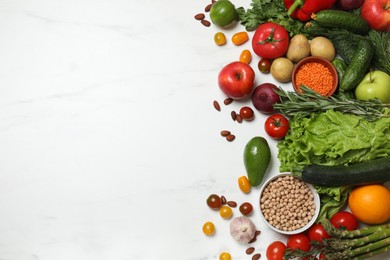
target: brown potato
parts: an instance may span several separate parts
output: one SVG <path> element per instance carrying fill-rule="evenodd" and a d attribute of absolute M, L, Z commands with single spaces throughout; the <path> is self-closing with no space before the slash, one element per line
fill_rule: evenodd
<path fill-rule="evenodd" d="M 274 60 L 271 65 L 271 75 L 278 81 L 283 83 L 291 81 L 294 65 L 292 61 L 286 58 L 282 57 L 281 57 Z"/>
<path fill-rule="evenodd" d="M 305 35 L 301 34 L 296 34 L 291 38 L 289 46 L 286 55 L 286 57 L 290 60 L 295 63 L 299 62 L 302 59 L 309 56 L 310 54 L 310 44 L 308 39 Z"/>
<path fill-rule="evenodd" d="M 318 36 L 318 37 L 313 38 L 310 43 L 310 47 L 311 55 L 314 56 L 318 56 L 327 59 L 328 61 L 332 61 L 335 57 L 336 56 L 336 52 L 333 43 L 328 39 L 322 36 Z"/>

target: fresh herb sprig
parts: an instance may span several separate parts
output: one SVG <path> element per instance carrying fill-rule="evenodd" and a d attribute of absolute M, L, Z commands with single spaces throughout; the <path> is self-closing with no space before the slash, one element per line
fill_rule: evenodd
<path fill-rule="evenodd" d="M 379 69 L 384 71 L 389 74 L 390 74 L 390 32 L 382 32 L 374 30 L 370 30 L 368 34 L 368 37 L 371 41 L 374 47 L 375 51 L 375 53 L 373 61 L 374 66 L 375 66 Z"/>
<path fill-rule="evenodd" d="M 279 87 L 276 91 L 281 96 L 281 102 L 274 104 L 274 109 L 278 110 L 285 115 L 290 117 L 297 115 L 308 116 L 312 113 L 321 112 L 332 109 L 335 111 L 352 114 L 364 117 L 367 121 L 374 121 L 379 118 L 384 117 L 389 117 L 390 114 L 385 112 L 383 108 L 389 107 L 389 104 L 384 104 L 378 99 L 366 101 L 363 100 L 349 99 L 342 96 L 334 96 L 326 97 L 319 94 L 313 90 L 305 86 L 301 86 L 302 93 L 298 93 L 289 91 L 286 91 Z"/>
<path fill-rule="evenodd" d="M 284 27 L 288 31 L 290 36 L 301 33 L 305 33 L 304 26 L 306 24 L 296 19 L 291 18 L 287 13 L 283 0 L 252 0 L 250 9 L 249 7 L 246 11 L 244 7 L 238 7 L 237 11 L 239 15 L 239 20 L 242 25 L 249 31 L 253 31 L 261 24 L 267 22 L 274 22 Z"/>

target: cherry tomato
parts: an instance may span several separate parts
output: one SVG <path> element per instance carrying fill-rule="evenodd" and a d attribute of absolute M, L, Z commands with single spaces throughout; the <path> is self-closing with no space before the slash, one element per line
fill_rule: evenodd
<path fill-rule="evenodd" d="M 262 58 L 258 63 L 258 67 L 259 71 L 265 74 L 266 74 L 270 73 L 271 63 L 271 61 L 267 59 Z"/>
<path fill-rule="evenodd" d="M 206 201 L 208 206 L 213 209 L 219 209 L 222 205 L 222 201 L 220 197 L 221 196 L 219 196 L 215 194 L 211 194 L 207 199 L 207 201 Z"/>
<path fill-rule="evenodd" d="M 252 213 L 253 209 L 253 208 L 252 204 L 248 202 L 245 202 L 240 205 L 239 210 L 242 214 L 246 216 Z"/>
<path fill-rule="evenodd" d="M 221 32 L 217 32 L 214 36 L 214 40 L 217 45 L 220 46 L 224 45 L 226 42 L 226 38 L 225 34 Z"/>
<path fill-rule="evenodd" d="M 309 229 L 307 233 L 308 237 L 309 237 L 310 241 L 314 241 L 314 240 L 319 242 L 322 243 L 322 240 L 330 237 L 321 224 L 313 224 Z"/>
<path fill-rule="evenodd" d="M 222 252 L 219 257 L 219 260 L 231 260 L 231 256 L 230 253 L 226 252 Z"/>
<path fill-rule="evenodd" d="M 290 235 L 287 240 L 287 248 L 292 249 L 299 249 L 306 252 L 310 250 L 311 247 L 309 238 L 304 234 L 303 233 L 299 233 L 299 234 Z"/>
<path fill-rule="evenodd" d="M 286 117 L 285 117 L 281 114 L 273 114 L 266 119 L 265 124 L 265 130 L 267 134 L 271 137 L 275 139 L 281 139 L 286 136 L 287 133 L 289 129 L 289 122 Z"/>
<path fill-rule="evenodd" d="M 220 210 L 220 216 L 225 219 L 226 219 L 230 218 L 233 214 L 233 213 L 232 209 L 228 206 L 225 205 L 221 207 Z"/>
<path fill-rule="evenodd" d="M 241 108 L 239 112 L 240 116 L 244 119 L 248 121 L 252 120 L 254 117 L 254 113 L 253 109 L 247 106 L 245 106 Z"/>
<path fill-rule="evenodd" d="M 237 45 L 241 45 L 247 41 L 248 41 L 249 37 L 248 33 L 245 31 L 240 31 L 242 32 L 238 32 L 233 35 L 231 41 L 232 39 L 233 44 Z"/>
<path fill-rule="evenodd" d="M 205 222 L 202 228 L 204 234 L 210 236 L 214 234 L 215 232 L 215 226 L 212 222 L 208 221 L 209 222 Z"/>
<path fill-rule="evenodd" d="M 351 213 L 347 211 L 342 211 L 335 214 L 331 217 L 330 221 L 334 227 L 339 228 L 344 228 L 348 230 L 355 230 L 358 228 L 359 224 L 359 223 L 355 216 Z"/>
<path fill-rule="evenodd" d="M 266 59 L 274 59 L 283 56 L 287 51 L 289 44 L 289 37 L 288 33 L 284 27 L 275 23 L 271 22 L 267 22 L 260 25 L 256 30 L 253 36 L 252 41 L 252 47 L 254 52 L 259 56 Z"/>
<path fill-rule="evenodd" d="M 240 176 L 238 179 L 238 185 L 241 191 L 245 193 L 249 193 L 251 189 L 251 186 L 247 177 L 248 176 Z"/>
<path fill-rule="evenodd" d="M 249 64 L 251 60 L 251 58 L 252 56 L 250 51 L 246 49 L 242 51 L 240 55 L 239 60 L 240 61 L 244 63 Z"/>
<path fill-rule="evenodd" d="M 279 241 L 274 241 L 267 247 L 266 254 L 267 260 L 283 260 L 284 255 L 286 251 L 286 246 L 283 242 Z"/>
<path fill-rule="evenodd" d="M 326 257 L 322 252 L 321 254 L 320 252 L 318 260 L 319 259 L 326 259 Z"/>

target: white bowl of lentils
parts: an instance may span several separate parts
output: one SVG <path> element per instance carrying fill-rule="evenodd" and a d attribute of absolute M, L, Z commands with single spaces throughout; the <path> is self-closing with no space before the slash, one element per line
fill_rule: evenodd
<path fill-rule="evenodd" d="M 260 215 L 270 228 L 280 233 L 288 235 L 297 234 L 307 230 L 316 220 L 319 214 L 320 208 L 320 199 L 318 194 L 312 185 L 304 182 L 298 178 L 294 177 L 289 173 L 281 173 L 267 180 L 261 188 L 260 193 Z"/>

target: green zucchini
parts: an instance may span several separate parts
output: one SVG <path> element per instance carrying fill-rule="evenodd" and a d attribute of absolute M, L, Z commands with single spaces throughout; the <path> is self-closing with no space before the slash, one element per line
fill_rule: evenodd
<path fill-rule="evenodd" d="M 308 165 L 304 167 L 300 177 L 305 182 L 317 185 L 326 186 L 362 185 L 365 184 L 382 183 L 390 180 L 390 157 L 383 158 L 357 163 L 348 166 L 340 165 L 333 166 L 315 165 Z"/>
<path fill-rule="evenodd" d="M 312 19 L 319 23 L 322 26 L 330 28 L 340 28 L 348 30 L 348 31 L 364 35 L 368 33 L 370 29 L 369 24 L 360 15 L 350 12 L 338 10 L 332 10 L 323 10 L 316 13 L 312 15 Z"/>
<path fill-rule="evenodd" d="M 343 91 L 354 89 L 362 80 L 366 73 L 369 67 L 374 54 L 374 49 L 372 44 L 369 40 L 365 39 L 361 39 L 358 44 L 355 51 L 350 64 L 348 65 L 343 77 L 339 85 L 340 89 Z"/>

